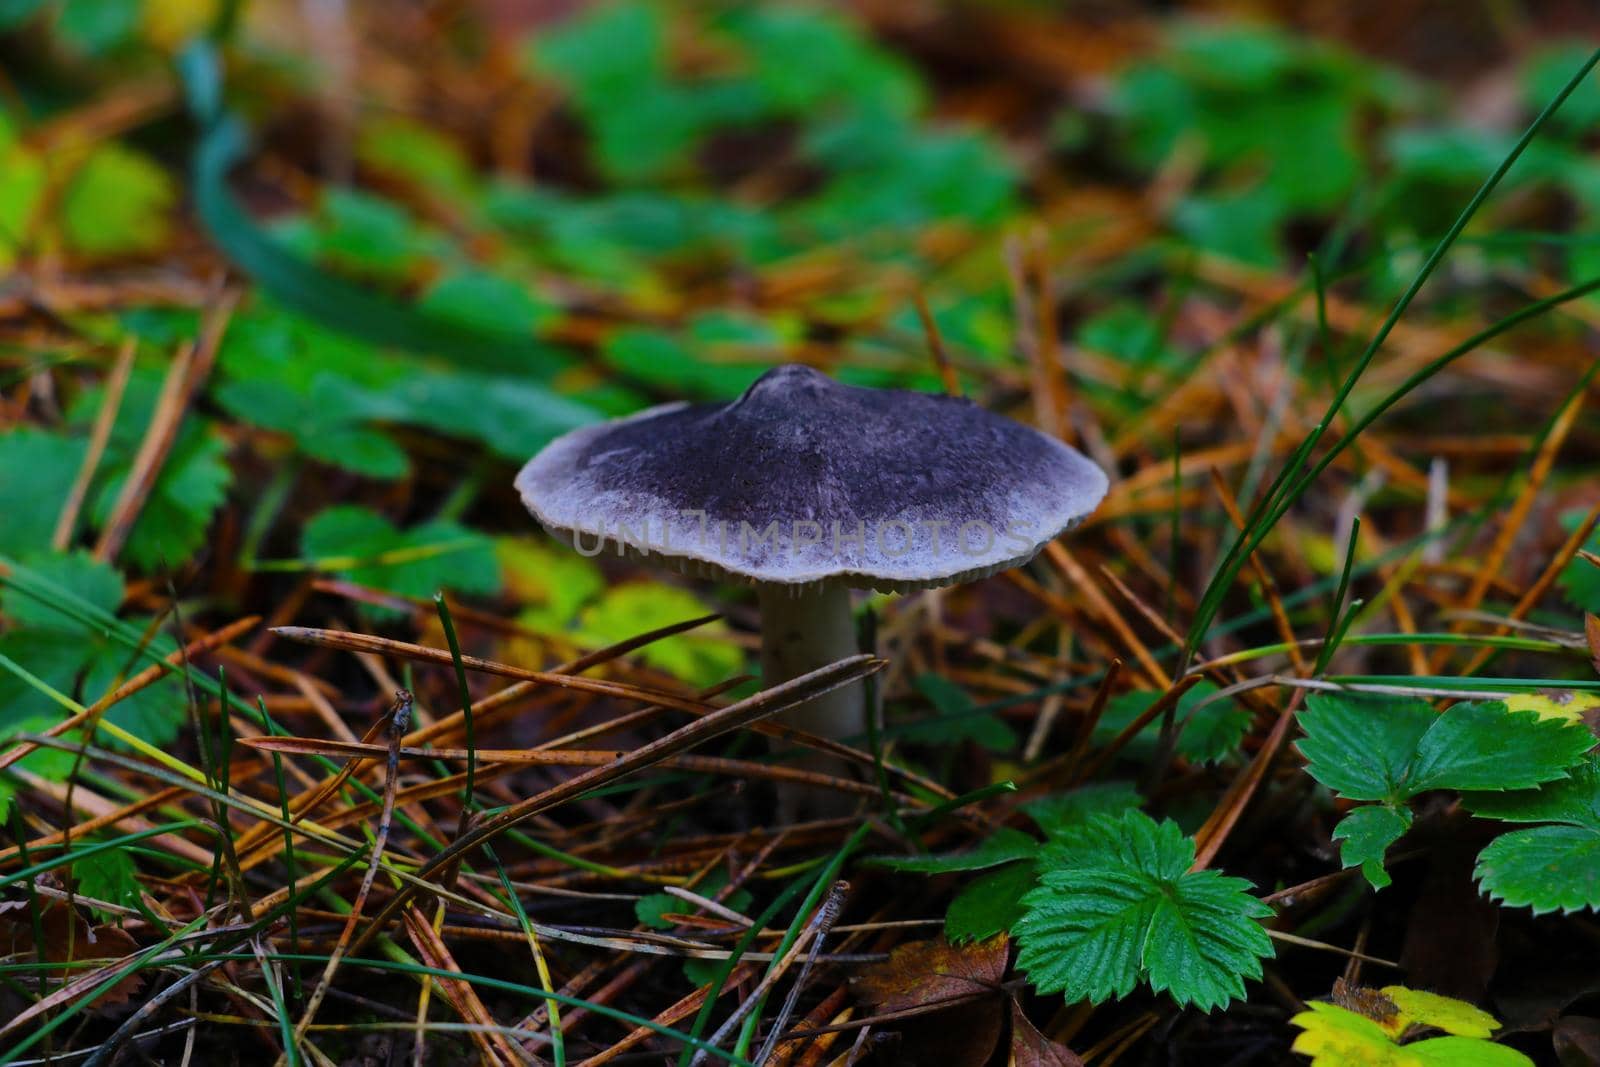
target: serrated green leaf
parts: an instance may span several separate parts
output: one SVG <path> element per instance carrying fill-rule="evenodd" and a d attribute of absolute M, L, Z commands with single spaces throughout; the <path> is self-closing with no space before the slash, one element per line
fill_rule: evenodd
<path fill-rule="evenodd" d="M 129 648 L 80 623 L 65 621 L 53 628 L 42 627 L 18 628 L 0 636 L 0 651 L 54 690 L 89 704 L 98 699 L 139 666 Z M 166 677 L 115 704 L 106 714 L 106 720 L 154 744 L 166 744 L 174 738 L 185 714 L 184 694 L 176 677 Z M 55 701 L 12 673 L 0 673 L 0 733 L 10 724 L 27 721 L 54 724 L 65 713 Z M 169 637 L 160 633 L 151 642 L 151 650 L 163 655 L 176 648 Z M 64 764 L 50 766 L 63 774 L 72 761 L 69 753 Z M 72 582 L 62 583 L 63 590 L 72 593 Z M 20 599 L 22 595 L 13 590 L 7 599 Z M 145 620 L 128 620 L 142 626 Z"/>
<path fill-rule="evenodd" d="M 1474 874 L 1485 892 L 1506 905 L 1531 907 L 1535 915 L 1557 910 L 1569 912 L 1585 908 L 1600 909 L 1600 832 L 1586 827 L 1552 825 L 1510 832 L 1494 840 L 1479 856 Z"/>
<path fill-rule="evenodd" d="M 121 907 L 134 906 L 141 898 L 135 863 L 127 852 L 119 849 L 106 849 L 74 861 L 70 866 L 77 883 L 77 890 L 81 895 Z"/>
<path fill-rule="evenodd" d="M 86 445 L 83 441 L 23 427 L 0 436 L 0 513 L 6 517 L 0 524 L 0 552 L 19 556 L 48 548 L 58 516 L 83 460 Z"/>
<path fill-rule="evenodd" d="M 1358 864 L 1375 889 L 1390 884 L 1381 862 L 1385 851 L 1410 825 L 1410 811 L 1404 804 L 1413 796 L 1432 789 L 1513 790 L 1563 778 L 1596 742 L 1585 728 L 1557 719 L 1546 719 L 1531 711 L 1510 712 L 1502 702 L 1461 702 L 1438 715 L 1422 700 L 1354 697 L 1348 694 L 1315 694 L 1300 719 L 1306 736 L 1297 745 L 1308 761 L 1307 773 L 1348 799 L 1383 801 L 1382 806 L 1355 810 L 1341 822 L 1334 836 L 1343 842 L 1341 857 L 1346 867 Z"/>
<path fill-rule="evenodd" d="M 873 865 L 907 873 L 939 874 L 963 871 L 983 870 L 1021 859 L 1031 859 L 1039 852 L 1040 843 L 1029 834 L 1003 826 L 974 848 L 962 851 L 911 857 L 877 856 L 865 861 Z"/>
<path fill-rule="evenodd" d="M 1036 864 L 1030 860 L 1006 864 L 975 879 L 960 890 L 947 909 L 944 928 L 946 939 L 955 944 L 971 940 L 983 940 L 1011 929 L 1023 913 L 1022 898 L 1034 886 L 1037 876 Z"/>
<path fill-rule="evenodd" d="M 1376 889 L 1386 888 L 1392 881 L 1383 866 L 1383 859 L 1387 849 L 1411 827 L 1412 816 L 1409 808 L 1383 805 L 1369 805 L 1354 809 L 1338 824 L 1332 835 L 1334 840 L 1341 843 L 1341 861 L 1345 867 L 1360 866 L 1369 883 Z"/>
<path fill-rule="evenodd" d="M 1063 992 L 1069 1001 L 1085 999 L 1095 1002 L 1128 994 L 1141 980 L 1178 1002 L 1208 1010 L 1244 995 L 1244 979 L 1261 977 L 1261 959 L 1274 955 L 1271 942 L 1255 919 L 1271 914 L 1271 909 L 1248 893 L 1248 882 L 1212 871 L 1190 872 L 1196 847 L 1172 821 L 1159 822 L 1132 810 L 1117 818 L 1102 815 L 1067 833 L 1044 850 L 1038 887 L 1022 898 L 1026 911 L 1013 929 L 1020 945 L 1018 965 L 1041 992 Z"/>
<path fill-rule="evenodd" d="M 1297 746 L 1308 761 L 1307 773 L 1348 799 L 1399 802 L 1430 789 L 1517 789 L 1560 778 L 1593 746 L 1596 740 L 1583 729 L 1527 712 L 1508 712 L 1502 702 L 1462 702 L 1438 715 L 1423 701 L 1401 698 L 1372 699 L 1345 694 L 1315 694 L 1300 719 L 1306 735 Z"/>
<path fill-rule="evenodd" d="M 86 550 L 67 553 L 50 553 L 23 557 L 25 562 L 39 582 L 56 587 L 107 612 L 114 613 L 122 602 L 124 590 L 123 579 L 110 564 L 95 559 Z M 82 636 L 92 635 L 92 631 L 76 618 L 49 602 L 41 601 L 19 590 L 10 589 L 0 601 L 0 611 L 17 625 L 38 630 Z"/>
<path fill-rule="evenodd" d="M 1547 783 L 1533 789 L 1490 792 L 1465 792 L 1462 797 L 1463 804 L 1475 815 L 1513 823 L 1558 822 L 1600 830 L 1600 757 L 1592 756 L 1571 769 L 1568 778 Z"/>
<path fill-rule="evenodd" d="M 996 753 L 1014 750 L 1019 740 L 1013 730 L 997 716 L 990 713 L 975 713 L 976 706 L 967 693 L 948 679 L 932 674 L 923 674 L 915 680 L 916 687 L 934 707 L 936 716 L 896 725 L 901 739 L 920 744 L 952 745 L 971 740 Z"/>
<path fill-rule="evenodd" d="M 1581 610 L 1590 613 L 1600 613 L 1600 567 L 1579 556 L 1575 556 L 1563 569 L 1558 577 L 1558 584 L 1563 591 L 1568 602 Z M 1577 529 L 1583 517 L 1581 512 L 1573 511 L 1561 515 L 1562 524 L 1569 532 Z M 1592 553 L 1600 553 L 1600 528 L 1596 529 L 1584 547 Z"/>
<path fill-rule="evenodd" d="M 222 505 L 234 475 L 226 460 L 228 444 L 205 425 L 193 420 L 186 421 L 137 517 L 120 557 L 146 570 L 180 566 L 200 547 L 215 511 Z M 115 457 L 109 448 L 106 463 L 96 479 L 92 512 L 95 522 L 102 526 L 109 521 L 134 456 L 131 452 Z"/>
<path fill-rule="evenodd" d="M 1477 790 L 1505 790 L 1525 788 L 1564 777 L 1566 769 L 1578 763 L 1597 741 L 1583 726 L 1542 718 L 1534 712 L 1510 712 L 1501 701 L 1478 702 L 1462 701 L 1441 714 L 1420 741 L 1406 784 L 1412 794 L 1432 789 Z"/>
<path fill-rule="evenodd" d="M 1098 815 L 1117 815 L 1142 803 L 1142 798 L 1133 782 L 1111 781 L 1092 784 L 1029 801 L 1021 806 L 1048 837 L 1056 837 Z"/>
<path fill-rule="evenodd" d="M 1250 723 L 1250 713 L 1234 701 L 1212 699 L 1219 689 L 1212 683 L 1202 680 L 1181 697 L 1174 714 L 1182 729 L 1177 741 L 1177 751 L 1188 759 L 1203 763 L 1215 763 L 1235 751 Z M 1115 738 L 1159 697 L 1158 693 L 1144 689 L 1117 693 L 1109 700 L 1093 735 L 1093 742 L 1103 745 Z M 1141 762 L 1154 755 L 1161 722 L 1157 719 L 1148 724 L 1123 752 L 1128 759 Z"/>

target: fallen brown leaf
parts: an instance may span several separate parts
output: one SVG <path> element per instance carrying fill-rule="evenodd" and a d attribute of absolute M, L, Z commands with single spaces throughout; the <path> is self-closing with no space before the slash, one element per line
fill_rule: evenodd
<path fill-rule="evenodd" d="M 1014 998 L 1011 1003 L 1012 1013 L 1011 1059 L 1012 1067 L 1084 1067 L 1084 1061 L 1076 1054 L 1066 1047 L 1049 1039 L 1034 1026 L 1024 1013 L 1020 1004 Z"/>

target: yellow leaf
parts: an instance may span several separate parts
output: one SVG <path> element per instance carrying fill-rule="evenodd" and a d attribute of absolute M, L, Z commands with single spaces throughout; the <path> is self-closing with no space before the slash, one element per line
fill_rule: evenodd
<path fill-rule="evenodd" d="M 1310 1002 L 1309 1010 L 1293 1016 L 1290 1023 L 1304 1030 L 1292 1044 L 1292 1051 L 1311 1057 L 1313 1067 L 1414 1067 L 1415 1061 L 1396 1045 L 1379 1024 L 1352 1011 L 1327 1002 Z"/>
<path fill-rule="evenodd" d="M 1465 1037 L 1488 1038 L 1501 1025 L 1495 1017 L 1466 1002 L 1440 995 L 1396 985 L 1382 988 L 1381 992 L 1392 1001 L 1399 1010 L 1399 1030 L 1413 1024 L 1437 1028 L 1447 1033 Z"/>
<path fill-rule="evenodd" d="M 1509 711 L 1533 711 L 1542 719 L 1558 719 L 1581 724 L 1587 714 L 1591 718 L 1600 713 L 1600 693 L 1583 693 L 1567 690 L 1543 689 L 1535 691 L 1511 693 L 1502 698 Z"/>

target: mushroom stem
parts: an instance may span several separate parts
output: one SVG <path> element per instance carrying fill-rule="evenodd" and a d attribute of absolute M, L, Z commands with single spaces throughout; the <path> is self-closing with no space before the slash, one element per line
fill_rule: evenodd
<path fill-rule="evenodd" d="M 842 586 L 821 585 L 805 587 L 775 583 L 759 583 L 758 588 L 762 625 L 762 669 L 766 685 L 775 685 L 858 653 L 858 645 L 850 609 L 850 591 Z M 779 717 L 792 727 L 837 740 L 854 737 L 866 731 L 864 692 L 859 682 L 832 690 L 787 711 Z M 780 810 L 789 822 L 799 814 L 831 815 L 852 809 L 849 796 L 802 787 L 780 789 Z M 818 753 L 807 753 L 798 762 L 805 769 L 834 774 L 846 772 L 837 759 Z"/>

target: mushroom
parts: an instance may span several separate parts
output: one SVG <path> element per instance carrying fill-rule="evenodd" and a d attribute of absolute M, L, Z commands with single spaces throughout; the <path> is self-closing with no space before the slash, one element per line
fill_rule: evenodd
<path fill-rule="evenodd" d="M 576 550 L 594 556 L 610 544 L 622 553 L 663 561 L 686 573 L 755 584 L 761 613 L 761 664 L 767 685 L 777 684 L 858 652 L 848 590 L 911 591 L 955 584 L 1019 566 L 1092 511 L 1107 492 L 1107 477 L 1093 462 L 1058 440 L 957 397 L 846 386 L 807 366 L 790 364 L 769 370 L 730 404 L 665 404 L 628 417 L 580 428 L 551 442 L 523 467 L 515 482 L 527 508 L 550 532 L 571 537 Z M 860 685 L 826 693 L 785 713 L 789 726 L 838 740 L 864 733 L 867 713 Z M 827 801 L 784 795 L 784 807 L 829 808 Z"/>

